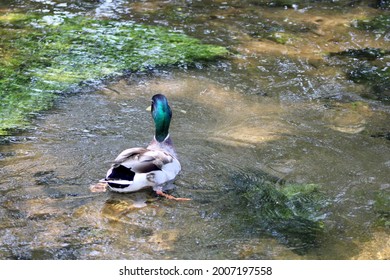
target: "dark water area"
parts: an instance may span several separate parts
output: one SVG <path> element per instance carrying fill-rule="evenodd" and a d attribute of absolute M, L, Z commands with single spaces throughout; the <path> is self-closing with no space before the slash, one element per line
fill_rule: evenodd
<path fill-rule="evenodd" d="M 92 87 L 83 86 L 71 95 L 62 94 L 56 98 L 52 108 L 34 115 L 28 129 L 0 139 L 0 259 L 390 259 L 389 221 L 390 167 L 389 47 L 388 10 L 374 1 L 351 2 L 277 1 L 35 1 L 0 1 L 0 15 L 18 12 L 46 14 L 50 20 L 77 15 L 165 27 L 185 33 L 206 43 L 226 47 L 231 53 L 228 57 L 211 62 L 198 61 L 193 64 L 165 67 L 124 75 Z M 147 145 L 153 136 L 152 120 L 147 109 L 152 95 L 159 92 L 166 94 L 173 109 L 173 121 L 171 131 L 183 169 L 176 182 L 175 195 L 192 198 L 191 202 L 175 202 L 160 198 L 148 191 L 123 195 L 108 192 L 92 193 L 89 187 L 103 177 L 112 160 L 125 148 Z M 373 18 L 384 20 L 373 28 Z"/>

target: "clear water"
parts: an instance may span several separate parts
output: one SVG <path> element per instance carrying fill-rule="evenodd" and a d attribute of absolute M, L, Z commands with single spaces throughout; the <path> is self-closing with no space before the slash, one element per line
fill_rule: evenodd
<path fill-rule="evenodd" d="M 390 184 L 390 142 L 382 134 L 390 130 L 389 106 L 384 103 L 362 99 L 358 94 L 369 89 L 345 79 L 339 66 L 320 57 L 323 52 L 353 47 L 387 47 L 389 42 L 383 36 L 376 39 L 358 31 L 339 32 L 347 22 L 358 16 L 379 12 L 366 6 L 341 8 L 312 3 L 301 10 L 271 8 L 240 1 L 227 4 L 222 1 L 202 1 L 170 3 L 163 1 L 130 2 L 124 1 L 68 1 L 66 6 L 54 1 L 12 1 L 16 8 L 43 10 L 65 13 L 89 13 L 99 17 L 128 18 L 141 22 L 172 26 L 211 43 L 221 44 L 240 54 L 208 66 L 201 64 L 194 68 L 161 69 L 152 73 L 131 75 L 107 85 L 97 92 L 84 92 L 59 99 L 54 109 L 37 117 L 29 131 L 8 139 L 0 147 L 0 259 L 307 259 L 382 259 L 390 257 L 389 229 L 379 225 L 378 196 L 388 200 Z M 123 195 L 111 193 L 91 193 L 89 187 L 103 177 L 112 160 L 124 148 L 147 145 L 153 134 L 152 120 L 147 109 L 151 96 L 158 92 L 165 93 L 170 101 L 174 116 L 171 131 L 184 170 L 177 181 L 175 195 L 193 198 L 190 202 L 175 202 L 159 198 L 148 192 Z M 243 218 L 248 209 L 234 190 L 240 187 L 240 178 L 255 182 L 264 175 L 295 183 L 319 185 L 329 202 L 323 212 L 324 233 L 319 236 L 316 245 L 303 252 L 272 234 L 246 222 Z M 291 33 L 297 33 L 310 22 L 315 25 L 305 38 L 292 44 L 280 45 L 256 38 L 256 30 L 263 21 L 280 23 L 291 21 Z"/>

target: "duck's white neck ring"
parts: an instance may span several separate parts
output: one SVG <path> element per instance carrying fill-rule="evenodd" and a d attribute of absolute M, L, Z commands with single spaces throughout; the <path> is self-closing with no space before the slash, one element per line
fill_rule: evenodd
<path fill-rule="evenodd" d="M 162 142 L 159 143 L 161 143 L 167 141 L 169 139 L 170 135 L 169 133 Z M 157 143 L 158 142 L 155 136 L 154 135 L 154 139 Z"/>

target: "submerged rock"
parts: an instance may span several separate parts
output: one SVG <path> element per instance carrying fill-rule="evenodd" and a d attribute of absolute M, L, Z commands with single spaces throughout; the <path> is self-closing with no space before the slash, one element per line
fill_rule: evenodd
<path fill-rule="evenodd" d="M 355 255 L 352 259 L 357 260 L 388 260 L 390 257 L 390 236 L 388 233 L 381 231 L 374 233 L 371 240 L 364 243 L 360 246 L 360 250 L 359 254 Z"/>

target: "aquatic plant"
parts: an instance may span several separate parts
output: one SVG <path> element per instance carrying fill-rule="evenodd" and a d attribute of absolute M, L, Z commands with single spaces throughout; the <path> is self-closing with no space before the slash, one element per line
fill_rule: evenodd
<path fill-rule="evenodd" d="M 0 99 L 1 104 L 0 111 L 0 135 L 5 135 L 12 129 L 25 127 L 28 123 L 28 116 L 33 115 L 42 110 L 50 108 L 58 93 L 65 93 L 75 91 L 84 86 L 93 84 L 106 78 L 121 75 L 126 71 L 142 71 L 152 68 L 170 65 L 188 65 L 198 61 L 205 61 L 224 56 L 229 52 L 224 48 L 217 46 L 205 44 L 180 32 L 173 31 L 162 27 L 142 25 L 127 21 L 99 20 L 80 16 L 74 17 L 47 16 L 18 14 L 9 14 L 0 16 Z"/>
<path fill-rule="evenodd" d="M 380 15 L 372 18 L 362 19 L 356 20 L 356 27 L 359 29 L 371 31 L 382 32 L 387 32 L 390 28 L 390 16 L 388 15 Z"/>
<path fill-rule="evenodd" d="M 371 95 L 365 96 L 383 101 L 390 101 L 390 70 L 388 66 L 390 55 L 390 50 L 386 50 L 378 48 L 365 48 L 361 49 L 350 49 L 345 51 L 332 53 L 329 54 L 330 57 L 336 57 L 345 64 L 347 78 L 356 83 L 365 84 L 371 87 Z"/>
<path fill-rule="evenodd" d="M 377 49 L 373 48 L 368 48 L 354 51 L 349 50 L 345 53 L 343 55 L 360 59 L 366 59 L 369 61 L 360 61 L 357 63 L 352 63 L 352 68 L 348 74 L 348 78 L 357 83 L 363 83 L 371 86 L 373 96 L 377 99 L 384 101 L 390 101 L 390 71 L 388 67 L 388 64 L 390 56 L 390 50 Z M 370 32 L 382 34 L 386 36 L 390 27 L 390 15 L 380 15 L 375 17 L 366 19 L 361 19 L 356 21 L 355 27 L 362 30 L 366 30 Z M 388 7 L 388 1 L 382 3 Z"/>
<path fill-rule="evenodd" d="M 381 191 L 379 192 L 378 192 L 375 198 L 374 207 L 374 212 L 375 212 L 377 216 L 377 220 L 376 222 L 377 226 L 384 228 L 388 230 L 390 229 L 390 195 L 388 191 Z"/>
<path fill-rule="evenodd" d="M 260 175 L 261 179 L 254 179 L 256 175 L 238 177 L 234 178 L 235 190 L 241 199 L 240 203 L 246 206 L 239 209 L 244 209 L 239 214 L 245 222 L 245 227 L 252 228 L 254 232 L 262 232 L 273 236 L 282 243 L 293 249 L 298 254 L 304 253 L 311 248 L 317 246 L 321 234 L 324 230 L 324 226 L 323 221 L 325 214 L 323 210 L 328 203 L 321 193 L 319 185 L 311 184 L 299 184 L 277 183 L 268 176 Z"/>
<path fill-rule="evenodd" d="M 357 64 L 352 68 L 348 74 L 348 78 L 355 82 L 369 85 L 372 89 L 372 93 L 375 99 L 378 99 L 382 101 L 390 101 L 390 70 L 387 66 L 379 65 L 365 62 Z"/>
<path fill-rule="evenodd" d="M 270 40 L 280 44 L 285 44 L 290 40 L 292 36 L 283 32 L 273 32 L 275 33 L 271 33 L 267 38 Z"/>
<path fill-rule="evenodd" d="M 365 48 L 361 49 L 349 49 L 344 51 L 338 52 L 332 52 L 328 55 L 332 56 L 345 57 L 349 57 L 361 59 L 374 60 L 385 56 L 390 55 L 390 50 L 385 50 L 378 48 Z"/>
<path fill-rule="evenodd" d="M 293 0 L 252 0 L 251 3 L 254 3 L 252 4 L 261 6 L 280 7 L 287 7 L 292 8 L 290 7 L 298 6 L 298 4 L 301 6 L 307 5 L 311 2 L 307 0 L 301 0 L 297 1 Z"/>

